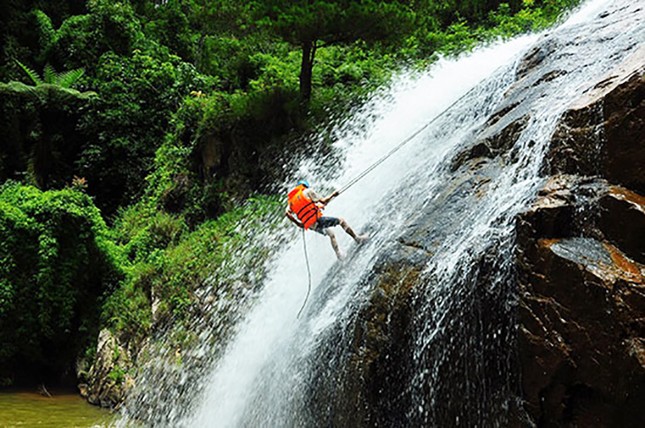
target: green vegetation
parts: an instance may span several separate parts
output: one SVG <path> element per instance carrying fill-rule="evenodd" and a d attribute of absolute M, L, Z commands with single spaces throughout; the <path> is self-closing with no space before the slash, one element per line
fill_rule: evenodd
<path fill-rule="evenodd" d="M 0 17 L 0 115 L 0 182 L 0 274 L 0 365 L 6 378 L 36 369 L 59 375 L 70 369 L 75 356 L 87 351 L 100 326 L 110 328 L 122 342 L 137 345 L 160 325 L 184 322 L 192 310 L 196 292 L 216 269 L 225 276 L 229 260 L 240 257 L 239 247 L 247 247 L 251 232 L 272 227 L 281 220 L 279 198 L 261 195 L 285 176 L 285 165 L 298 154 L 323 148 L 307 145 L 308 135 L 323 128 L 329 118 L 345 114 L 402 67 L 423 68 L 443 54 L 455 54 L 494 39 L 547 27 L 578 0 L 481 0 L 457 1 L 313 0 L 309 2 L 204 0 L 19 0 L 9 0 Z M 270 250 L 254 245 L 244 257 L 250 271 L 257 272 Z M 127 368 L 118 368 L 110 375 L 121 379 Z M 249 276 L 239 279 L 249 285 L 258 282 Z M 232 286 L 222 277 L 221 287 Z"/>
<path fill-rule="evenodd" d="M 45 65 L 42 79 L 35 72 L 19 62 L 17 62 L 20 67 L 27 75 L 36 86 L 47 84 L 54 85 L 64 89 L 68 89 L 76 83 L 84 73 L 84 69 L 77 69 L 62 73 L 57 73 L 50 64 Z"/>
<path fill-rule="evenodd" d="M 243 258 L 245 266 L 249 272 L 257 270 L 268 257 L 268 249 L 248 243 L 254 233 L 275 226 L 281 218 L 277 211 L 282 208 L 278 198 L 261 196 L 249 199 L 244 205 L 235 208 L 213 220 L 202 223 L 194 230 L 190 231 L 180 217 L 170 215 L 140 204 L 131 207 L 122 213 L 115 227 L 115 241 L 123 252 L 127 276 L 120 288 L 110 295 L 103 308 L 104 325 L 120 333 L 123 340 L 137 342 L 147 337 L 155 320 L 162 323 L 167 320 L 182 321 L 194 298 L 194 293 L 219 268 L 219 274 L 226 276 L 226 269 L 222 268 L 226 261 Z M 158 304 L 153 315 L 151 304 L 153 293 Z M 242 246 L 250 249 L 243 254 L 237 254 Z M 228 278 L 222 278 L 223 285 Z"/>
<path fill-rule="evenodd" d="M 88 196 L 76 189 L 43 192 L 33 187 L 9 182 L 0 187 L 0 326 L 0 344 L 0 365 L 3 377 L 9 377 L 14 370 L 32 365 L 44 367 L 48 372 L 35 374 L 45 376 L 53 372 L 64 372 L 69 362 L 94 339 L 89 333 L 95 332 L 98 324 L 102 296 L 114 290 L 122 276 L 118 266 L 116 249 L 109 237 L 108 230 L 100 213 Z"/>

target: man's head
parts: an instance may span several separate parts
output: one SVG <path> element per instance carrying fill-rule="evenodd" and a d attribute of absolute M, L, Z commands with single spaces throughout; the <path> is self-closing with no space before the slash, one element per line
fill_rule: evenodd
<path fill-rule="evenodd" d="M 303 185 L 304 187 L 309 188 L 310 186 L 308 181 L 303 179 L 301 180 L 299 180 L 297 184 L 299 185 Z"/>

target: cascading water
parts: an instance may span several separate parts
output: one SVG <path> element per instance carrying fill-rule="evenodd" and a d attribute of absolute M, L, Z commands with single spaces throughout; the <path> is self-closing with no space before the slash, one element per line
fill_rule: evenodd
<path fill-rule="evenodd" d="M 477 91 L 482 93 L 477 102 L 463 99 L 459 117 L 450 115 L 451 126 L 439 127 L 441 143 L 424 149 L 422 141 L 405 148 L 387 161 L 387 173 L 377 172 L 351 189 L 329 207 L 326 214 L 344 216 L 358 230 L 369 228 L 373 238 L 354 258 L 338 265 L 328 274 L 336 260 L 327 239 L 317 236 L 307 236 L 314 289 L 320 287 L 326 273 L 334 285 L 334 294 L 323 297 L 315 293 L 301 321 L 295 318 L 306 289 L 306 269 L 301 242 L 296 241 L 284 252 L 266 283 L 265 295 L 240 327 L 237 339 L 218 363 L 208 384 L 207 397 L 197 417 L 189 423 L 203 427 L 214 421 L 224 426 L 264 424 L 276 426 L 284 424 L 286 420 L 272 420 L 265 411 L 277 411 L 281 405 L 272 401 L 280 396 L 288 397 L 293 386 L 283 383 L 293 376 L 289 355 L 301 357 L 312 350 L 317 337 L 324 337 L 327 329 L 351 313 L 358 291 L 355 287 L 383 246 L 397 234 L 397 226 L 403 224 L 411 212 L 403 209 L 393 214 L 391 209 L 402 196 L 390 197 L 390 206 L 379 195 L 395 192 L 402 183 L 414 178 L 409 172 L 438 165 L 445 155 L 470 129 L 474 120 L 483 118 L 493 104 L 492 100 L 509 83 L 496 77 Z M 434 68 L 432 76 L 402 79 L 389 95 L 393 99 L 384 105 L 377 102 L 365 110 L 366 114 L 378 117 L 367 136 L 358 141 L 348 141 L 352 134 L 339 137 L 339 143 L 347 146 L 347 157 L 352 162 L 337 181 L 345 182 L 369 165 L 395 144 L 423 125 L 430 118 L 437 115 L 497 68 L 507 63 L 527 40 L 523 39 L 510 44 L 482 51 L 458 62 L 446 61 Z M 254 393 L 266 389 L 266 407 L 254 421 L 247 421 L 248 411 L 258 412 L 257 403 L 248 400 Z M 350 240 L 340 235 L 340 246 L 345 249 L 351 246 Z M 279 392 L 270 390 L 281 383 L 287 388 Z M 375 219 L 381 219 L 378 228 L 369 227 Z M 285 417 L 289 418 L 290 409 L 285 409 Z M 489 61 L 492 53 L 497 61 Z M 375 212 L 369 218 L 365 212 Z M 424 156 L 414 155 L 421 150 Z M 310 176 L 304 169 L 302 176 Z M 411 188 L 424 186 L 411 184 Z M 472 70 L 464 74 L 463 69 Z"/>
<path fill-rule="evenodd" d="M 345 163 L 328 180 L 331 171 L 320 171 L 314 161 L 303 162 L 298 175 L 308 178 L 314 187 L 330 189 L 348 182 L 391 148 L 433 119 L 434 123 L 367 177 L 331 203 L 325 214 L 345 217 L 353 228 L 370 233 L 371 239 L 359 249 L 339 229 L 337 237 L 348 258 L 338 263 L 326 238 L 308 232 L 306 240 L 311 266 L 313 292 L 300 319 L 295 318 L 307 289 L 307 273 L 300 234 L 296 230 L 284 229 L 292 238 L 276 253 L 259 297 L 246 316 L 238 322 L 229 345 L 201 381 L 203 388 L 191 407 L 167 409 L 164 421 L 173 426 L 257 427 L 310 426 L 434 426 L 441 425 L 496 426 L 522 417 L 517 400 L 518 373 L 514 363 L 514 282 L 512 261 L 515 216 L 529 206 L 541 184 L 542 159 L 557 120 L 569 104 L 629 54 L 645 37 L 643 13 L 628 1 L 599 1 L 590 1 L 551 34 L 526 36 L 479 50 L 456 60 L 440 60 L 427 75 L 405 75 L 336 131 L 336 150 L 344 153 Z M 509 147 L 484 162 L 476 162 L 477 142 L 490 137 L 498 111 L 515 110 L 522 121 Z M 553 73 L 518 78 L 517 61 L 537 43 L 552 46 L 558 52 L 545 60 Z"/>

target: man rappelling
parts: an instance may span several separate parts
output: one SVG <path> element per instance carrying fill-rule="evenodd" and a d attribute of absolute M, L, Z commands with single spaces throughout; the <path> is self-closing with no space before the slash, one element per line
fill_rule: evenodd
<path fill-rule="evenodd" d="M 295 188 L 288 193 L 288 205 L 286 211 L 286 216 L 295 224 L 304 230 L 311 229 L 323 235 L 329 236 L 332 246 L 338 259 L 342 260 L 343 256 L 340 250 L 334 232 L 329 228 L 339 225 L 344 229 L 346 233 L 354 239 L 357 243 L 361 243 L 367 239 L 368 235 L 357 235 L 354 231 L 343 218 L 332 217 L 323 215 L 322 210 L 335 197 L 340 193 L 336 191 L 324 198 L 319 197 L 313 189 L 311 189 L 307 180 L 300 180 Z"/>

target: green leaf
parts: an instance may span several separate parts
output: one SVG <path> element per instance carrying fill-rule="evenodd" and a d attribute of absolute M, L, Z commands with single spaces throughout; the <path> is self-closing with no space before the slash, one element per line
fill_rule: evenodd
<path fill-rule="evenodd" d="M 84 74 L 84 69 L 75 69 L 65 72 L 59 74 L 57 84 L 64 88 L 71 88 Z"/>
<path fill-rule="evenodd" d="M 47 64 L 44 68 L 43 75 L 43 79 L 44 83 L 51 84 L 56 84 L 58 77 L 57 73 L 51 65 L 52 64 Z"/>
<path fill-rule="evenodd" d="M 40 85 L 44 83 L 42 79 L 40 78 L 36 72 L 23 64 L 20 61 L 16 60 L 15 61 L 23 71 L 24 71 L 34 84 L 36 86 Z"/>

